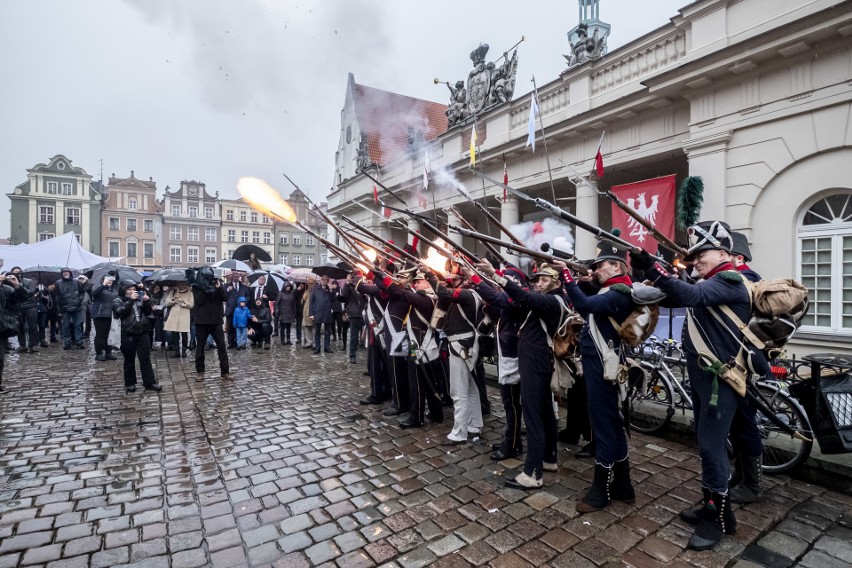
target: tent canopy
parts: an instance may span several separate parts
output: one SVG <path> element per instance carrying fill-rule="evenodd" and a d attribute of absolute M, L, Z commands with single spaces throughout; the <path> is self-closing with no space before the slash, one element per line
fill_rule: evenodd
<path fill-rule="evenodd" d="M 100 256 L 85 250 L 77 240 L 73 232 L 68 232 L 63 235 L 50 239 L 34 243 L 15 245 L 0 245 L 0 261 L 4 270 L 8 270 L 15 266 L 25 267 L 36 265 L 64 267 L 69 267 L 73 269 L 83 269 L 101 262 L 119 260 Z"/>

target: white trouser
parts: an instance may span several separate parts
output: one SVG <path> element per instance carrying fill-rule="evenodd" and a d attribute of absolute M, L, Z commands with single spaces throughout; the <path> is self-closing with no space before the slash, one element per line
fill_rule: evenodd
<path fill-rule="evenodd" d="M 471 372 L 463 359 L 451 352 L 449 356 L 450 384 L 450 395 L 453 401 L 454 409 L 454 425 L 452 430 L 448 435 L 449 440 L 460 441 L 467 440 L 468 433 L 479 435 L 483 426 L 482 411 L 479 396 L 479 392 Z"/>

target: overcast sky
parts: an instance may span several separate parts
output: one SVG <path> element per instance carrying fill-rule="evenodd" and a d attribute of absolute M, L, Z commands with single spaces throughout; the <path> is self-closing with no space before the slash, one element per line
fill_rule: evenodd
<path fill-rule="evenodd" d="M 540 85 L 553 81 L 567 65 L 561 54 L 570 52 L 566 33 L 578 23 L 578 0 L 403 1 L 379 0 L 298 1 L 262 0 L 3 0 L 0 4 L 0 182 L 4 195 L 26 180 L 26 169 L 62 153 L 96 179 L 112 175 L 155 179 L 160 195 L 167 184 L 176 189 L 182 179 L 206 182 L 208 190 L 229 198 L 237 198 L 236 183 L 240 176 L 261 177 L 287 195 L 292 189 L 281 174 L 285 172 L 315 199 L 323 199 L 332 182 L 348 71 L 358 83 L 447 104 L 449 94 L 445 86 L 432 83 L 435 77 L 452 82 L 466 77 L 471 67 L 469 54 L 481 41 L 492 46 L 487 58 L 492 61 L 524 36 L 519 52 L 516 98 L 530 91 L 532 75 Z M 610 51 L 667 23 L 689 0 L 601 0 L 600 18 L 611 25 Z M 0 208 L 0 237 L 9 234 L 9 199 L 3 196 Z"/>

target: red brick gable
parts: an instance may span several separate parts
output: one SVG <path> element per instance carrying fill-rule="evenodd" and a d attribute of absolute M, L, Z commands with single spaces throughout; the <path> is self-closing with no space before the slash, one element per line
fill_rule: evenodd
<path fill-rule="evenodd" d="M 426 141 L 431 141 L 447 130 L 446 105 L 385 91 L 362 85 L 355 84 L 355 110 L 362 135 L 366 136 L 367 143 L 372 161 L 378 164 L 384 164 L 408 149 L 409 128 L 413 128 L 415 132 L 422 132 Z"/>

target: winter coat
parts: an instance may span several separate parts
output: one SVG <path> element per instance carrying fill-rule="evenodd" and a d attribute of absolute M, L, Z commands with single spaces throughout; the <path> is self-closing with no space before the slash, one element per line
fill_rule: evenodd
<path fill-rule="evenodd" d="M 37 308 L 37 297 L 38 287 L 34 280 L 21 277 L 20 281 L 21 287 L 27 295 L 17 302 L 19 309 L 23 310 L 33 308 Z"/>
<path fill-rule="evenodd" d="M 264 325 L 271 325 L 272 317 L 270 309 L 264 303 L 259 307 L 253 306 L 249 309 L 251 317 L 256 317 L 258 321 L 256 323 L 250 319 L 248 321 L 248 327 L 259 330 Z"/>
<path fill-rule="evenodd" d="M 164 330 L 167 331 L 189 333 L 191 324 L 191 311 L 194 305 L 194 296 L 191 289 L 187 288 L 185 292 L 181 292 L 176 288 L 172 288 L 167 293 L 165 304 L 169 309 L 168 315 L 164 323 Z"/>
<path fill-rule="evenodd" d="M 19 286 L 16 288 L 6 284 L 0 284 L 0 313 L 10 312 L 10 305 L 15 304 L 23 300 L 27 297 L 27 293 L 23 286 Z M 16 330 L 10 330 L 10 331 L 8 336 L 0 335 L 0 341 L 5 341 L 4 337 L 16 335 Z M 0 367 L 0 375 L 2 372 L 2 367 Z"/>
<path fill-rule="evenodd" d="M 251 291 L 246 285 L 241 282 L 235 284 L 230 282 L 222 285 L 223 290 L 226 294 L 226 301 L 225 316 L 231 316 L 241 297 L 245 299 L 252 296 Z M 231 291 L 227 291 L 229 287 Z"/>
<path fill-rule="evenodd" d="M 112 309 L 115 316 L 121 319 L 121 335 L 141 335 L 149 332 L 149 324 L 148 317 L 151 313 L 151 304 L 150 299 L 143 301 L 141 298 L 134 301 L 126 297 L 117 297 L 113 302 Z"/>
<path fill-rule="evenodd" d="M 355 285 L 352 283 L 345 283 L 340 293 L 340 298 L 346 302 L 350 320 L 354 318 L 363 318 L 367 300 L 364 295 L 355 290 Z"/>
<path fill-rule="evenodd" d="M 310 319 L 311 311 L 311 301 L 312 291 L 315 287 L 304 290 L 301 297 L 302 301 L 302 323 L 303 327 L 311 327 L 314 325 L 314 321 Z"/>
<path fill-rule="evenodd" d="M 276 315 L 280 323 L 294 323 L 296 319 L 296 304 L 295 295 L 292 290 L 288 292 L 286 288 L 278 294 L 275 305 L 275 309 Z"/>
<path fill-rule="evenodd" d="M 223 321 L 224 313 L 223 303 L 227 300 L 227 296 L 224 286 L 220 285 L 214 288 L 210 293 L 204 291 L 198 286 L 192 287 L 194 297 L 195 321 L 195 325 L 222 325 Z"/>
<path fill-rule="evenodd" d="M 235 328 L 246 328 L 248 325 L 249 317 L 251 316 L 251 312 L 248 306 L 243 306 L 239 305 L 240 302 L 245 303 L 245 298 L 238 298 L 238 304 L 234 309 L 232 315 L 232 323 Z"/>
<path fill-rule="evenodd" d="M 337 293 L 333 291 L 328 287 L 321 284 L 316 284 L 311 292 L 310 299 L 309 315 L 313 317 L 314 324 L 329 324 L 333 322 L 332 309 L 332 304 L 336 301 Z"/>
<path fill-rule="evenodd" d="M 90 311 L 93 318 L 113 318 L 112 308 L 113 303 L 117 296 L 117 286 L 114 282 L 112 286 L 108 287 L 102 284 L 94 286 L 92 293 L 92 297 L 93 303 Z"/>
<path fill-rule="evenodd" d="M 81 311 L 85 293 L 84 286 L 77 280 L 70 278 L 62 278 L 56 281 L 54 293 L 57 301 L 60 313 Z"/>

